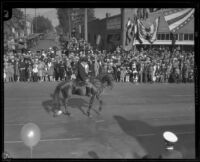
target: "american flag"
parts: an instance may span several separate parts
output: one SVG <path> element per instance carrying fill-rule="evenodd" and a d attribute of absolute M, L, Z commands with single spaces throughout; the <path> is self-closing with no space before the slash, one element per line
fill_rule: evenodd
<path fill-rule="evenodd" d="M 193 19 L 194 15 L 194 8 L 180 8 L 178 9 L 171 9 L 167 11 L 165 11 L 164 10 L 163 15 L 165 19 L 168 24 L 169 28 L 170 31 L 174 33 L 178 30 L 184 26 L 192 19 Z"/>
<path fill-rule="evenodd" d="M 156 18 L 152 24 L 148 28 L 146 27 L 145 26 L 139 19 L 137 20 L 138 34 L 137 32 L 138 36 L 137 34 L 138 38 L 137 36 L 139 43 L 140 41 L 140 44 L 144 42 L 145 42 L 145 40 L 149 41 L 150 43 L 154 43 L 156 41 L 157 37 L 156 37 L 158 29 L 159 23 L 160 18 L 158 18 L 160 17 Z"/>

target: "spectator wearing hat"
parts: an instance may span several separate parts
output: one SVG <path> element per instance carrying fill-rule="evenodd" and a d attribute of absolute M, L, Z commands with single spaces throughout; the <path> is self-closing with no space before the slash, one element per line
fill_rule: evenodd
<path fill-rule="evenodd" d="M 55 61 L 54 66 L 54 70 L 55 80 L 58 81 L 59 77 L 59 71 L 60 73 L 59 68 L 60 70 L 58 61 L 59 60 Z"/>
<path fill-rule="evenodd" d="M 163 153 L 159 156 L 159 158 L 164 159 L 182 159 L 183 157 L 182 153 L 179 151 L 174 149 L 174 146 L 178 140 L 178 137 L 172 132 L 166 131 L 163 133 L 163 137 L 165 142 L 165 149 Z"/>
<path fill-rule="evenodd" d="M 43 67 L 44 69 L 42 62 L 42 60 L 39 60 L 38 69 L 38 73 L 39 81 L 42 82 L 43 80 Z"/>
<path fill-rule="evenodd" d="M 7 70 L 8 74 L 7 72 L 8 78 L 9 83 L 10 82 L 14 82 L 14 67 L 12 63 L 10 61 L 8 64 L 8 69 Z"/>
<path fill-rule="evenodd" d="M 147 83 L 148 79 L 148 64 L 146 62 L 144 66 L 143 73 L 144 83 Z"/>
<path fill-rule="evenodd" d="M 54 67 L 52 62 L 50 61 L 48 61 L 47 65 L 48 75 L 48 79 L 49 81 L 53 81 Z"/>
<path fill-rule="evenodd" d="M 186 63 L 184 63 L 182 70 L 182 76 L 183 80 L 182 78 L 183 82 L 183 83 L 187 83 L 188 77 L 188 68 Z"/>
<path fill-rule="evenodd" d="M 37 82 L 38 80 L 38 65 L 36 61 L 33 65 L 33 71 L 32 69 L 33 73 L 33 82 Z"/>
<path fill-rule="evenodd" d="M 33 71 L 33 70 L 31 62 L 29 60 L 28 69 L 28 82 L 32 82 L 33 80 L 33 73 L 32 75 Z"/>
<path fill-rule="evenodd" d="M 28 81 L 29 76 L 29 72 L 28 67 L 29 69 L 29 63 L 27 59 L 25 59 L 25 81 Z"/>
<path fill-rule="evenodd" d="M 126 70 L 127 69 L 123 66 L 122 65 L 120 76 L 121 74 L 120 79 L 120 81 L 123 82 L 125 82 Z"/>
<path fill-rule="evenodd" d="M 120 76 L 121 72 L 120 67 L 117 67 L 117 82 L 120 82 Z"/>
<path fill-rule="evenodd" d="M 19 81 L 20 72 L 19 69 L 19 64 L 18 59 L 15 59 L 14 66 L 14 79 L 15 81 Z"/>
<path fill-rule="evenodd" d="M 95 76 L 96 78 L 99 74 L 99 64 L 96 57 L 94 59 L 94 68 Z"/>
<path fill-rule="evenodd" d="M 59 74 L 60 80 L 63 80 L 65 76 L 66 70 L 65 72 L 66 67 L 65 66 L 64 61 L 60 61 L 59 64 Z"/>
<path fill-rule="evenodd" d="M 24 59 L 23 57 L 20 61 L 19 65 L 20 73 L 20 81 L 25 81 L 26 80 L 25 75 L 25 71 L 26 73 L 25 68 L 25 64 Z"/>
<path fill-rule="evenodd" d="M 114 80 L 117 82 L 118 79 L 116 78 L 118 77 L 117 74 L 118 76 L 117 71 L 117 67 L 115 62 L 113 65 L 113 72 Z"/>

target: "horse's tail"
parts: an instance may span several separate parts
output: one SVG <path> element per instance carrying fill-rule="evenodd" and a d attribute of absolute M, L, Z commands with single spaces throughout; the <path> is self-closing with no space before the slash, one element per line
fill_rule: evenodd
<path fill-rule="evenodd" d="M 107 83 L 108 86 L 112 88 L 113 88 L 114 84 L 113 82 L 113 78 L 112 75 L 108 74 L 103 74 L 100 78 L 100 80 L 102 84 Z"/>

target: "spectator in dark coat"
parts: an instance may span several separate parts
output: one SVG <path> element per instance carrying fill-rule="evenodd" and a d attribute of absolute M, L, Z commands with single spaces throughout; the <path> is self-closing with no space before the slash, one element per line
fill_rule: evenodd
<path fill-rule="evenodd" d="M 25 81 L 26 80 L 25 75 L 26 74 L 25 71 L 26 73 L 25 68 L 26 67 L 23 57 L 19 63 L 20 75 L 20 81 Z"/>

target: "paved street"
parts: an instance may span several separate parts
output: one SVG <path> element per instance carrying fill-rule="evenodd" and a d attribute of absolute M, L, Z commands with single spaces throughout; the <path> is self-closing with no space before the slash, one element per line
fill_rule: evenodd
<path fill-rule="evenodd" d="M 33 158 L 140 158 L 147 154 L 151 155 L 152 158 L 157 158 L 164 148 L 164 142 L 162 138 L 162 133 L 167 130 L 176 133 L 179 139 L 175 148 L 183 153 L 184 158 L 195 158 L 195 131 L 194 84 L 144 84 L 134 85 L 130 83 L 117 83 L 113 90 L 106 89 L 103 93 L 103 109 L 100 115 L 92 110 L 92 118 L 89 118 L 82 113 L 87 110 L 89 97 L 74 96 L 69 102 L 69 110 L 72 114 L 71 118 L 63 115 L 54 118 L 52 114 L 52 100 L 51 95 L 58 82 L 46 82 L 44 83 L 5 83 L 4 94 L 4 148 L 14 158 L 30 158 L 30 149 L 24 145 L 20 138 L 20 131 L 24 124 L 32 122 L 38 125 L 41 131 L 41 140 L 33 149 Z M 98 103 L 95 102 L 94 109 L 98 110 Z"/>

